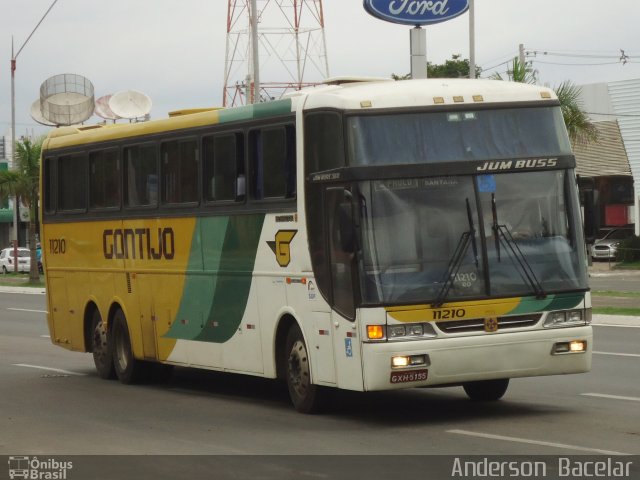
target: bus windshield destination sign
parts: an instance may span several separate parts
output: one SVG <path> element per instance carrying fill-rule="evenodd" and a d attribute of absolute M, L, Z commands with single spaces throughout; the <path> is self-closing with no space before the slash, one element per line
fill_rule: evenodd
<path fill-rule="evenodd" d="M 438 23 L 446 21 L 456 17 L 466 12 L 469 7 L 469 0 L 364 0 L 364 7 L 367 12 L 373 16 L 385 21 L 407 25 L 413 25 L 418 26 Z"/>

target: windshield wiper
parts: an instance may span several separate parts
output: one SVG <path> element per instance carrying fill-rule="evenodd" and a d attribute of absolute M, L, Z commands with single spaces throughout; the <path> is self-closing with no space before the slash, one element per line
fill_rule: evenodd
<path fill-rule="evenodd" d="M 498 222 L 495 194 L 492 193 L 492 209 L 493 223 L 492 228 L 494 235 L 498 262 L 501 262 L 500 248 L 501 238 L 506 246 L 516 260 L 522 271 L 520 274 L 522 278 L 530 284 L 537 298 L 545 298 L 547 295 L 529 263 L 516 242 L 511 233 L 506 225 L 500 225 Z"/>
<path fill-rule="evenodd" d="M 437 308 L 441 307 L 444 303 L 449 292 L 453 284 L 460 267 L 463 259 L 469 247 L 469 244 L 472 244 L 473 251 L 476 268 L 478 267 L 478 251 L 475 236 L 475 229 L 469 200 L 467 197 L 466 202 L 467 214 L 469 226 L 469 230 L 462 233 L 455 250 L 450 260 L 445 273 L 441 280 L 442 286 L 436 298 L 432 304 L 432 307 Z"/>

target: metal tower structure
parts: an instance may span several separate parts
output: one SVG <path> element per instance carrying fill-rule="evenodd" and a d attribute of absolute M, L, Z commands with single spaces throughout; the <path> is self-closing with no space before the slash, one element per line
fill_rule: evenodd
<path fill-rule="evenodd" d="M 322 0 L 228 0 L 227 33 L 223 103 L 225 107 L 242 105 L 281 98 L 285 93 L 318 83 L 329 77 Z"/>

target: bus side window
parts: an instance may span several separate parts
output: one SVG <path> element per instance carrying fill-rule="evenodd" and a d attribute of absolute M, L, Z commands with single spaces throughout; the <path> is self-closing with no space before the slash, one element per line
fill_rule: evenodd
<path fill-rule="evenodd" d="M 120 206 L 120 162 L 117 149 L 94 151 L 89 154 L 89 191 L 90 209 L 116 208 Z"/>
<path fill-rule="evenodd" d="M 206 202 L 223 201 L 243 201 L 245 193 L 244 181 L 239 180 L 244 178 L 244 150 L 243 135 L 239 133 L 232 133 L 205 137 L 203 139 L 204 168 L 203 185 L 204 198 Z"/>
<path fill-rule="evenodd" d="M 251 156 L 250 160 L 251 168 L 251 186 L 253 198 L 259 200 L 281 198 L 293 198 L 296 194 L 295 141 L 295 129 L 288 125 L 251 131 L 250 136 Z"/>
<path fill-rule="evenodd" d="M 306 115 L 304 123 L 306 175 L 317 172 L 330 170 L 342 167 L 345 165 L 342 118 L 340 114 L 336 112 L 313 112 Z"/>
<path fill-rule="evenodd" d="M 44 159 L 44 166 L 43 170 L 44 174 L 43 185 L 43 193 L 44 211 L 48 214 L 55 213 L 56 209 L 55 198 L 55 188 L 56 182 L 55 171 L 56 171 L 54 158 L 49 157 Z"/>
<path fill-rule="evenodd" d="M 161 143 L 161 155 L 162 203 L 167 204 L 190 203 L 198 202 L 199 197 L 198 186 L 198 150 L 196 140 L 176 140 Z"/>
<path fill-rule="evenodd" d="M 129 207 L 152 206 L 157 206 L 158 190 L 157 150 L 155 144 L 130 146 L 124 148 L 125 185 L 124 189 L 126 195 L 125 204 Z"/>
<path fill-rule="evenodd" d="M 70 155 L 58 157 L 58 206 L 61 211 L 85 211 L 87 204 L 87 157 L 83 155 Z"/>

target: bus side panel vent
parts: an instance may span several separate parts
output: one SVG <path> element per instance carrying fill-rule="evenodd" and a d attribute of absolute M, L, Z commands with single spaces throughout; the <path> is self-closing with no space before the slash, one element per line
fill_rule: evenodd
<path fill-rule="evenodd" d="M 130 295 L 132 292 L 131 281 L 131 277 L 130 273 L 126 273 L 126 276 L 127 290 Z"/>

